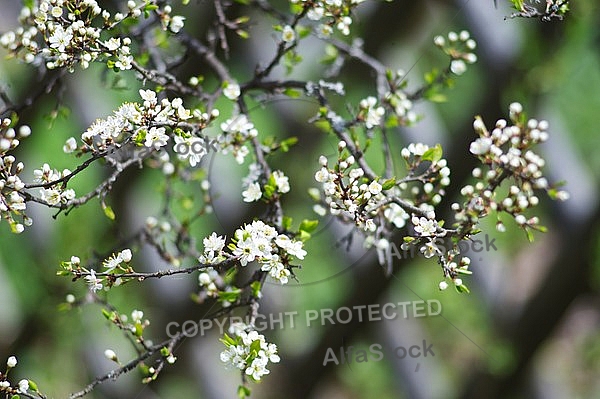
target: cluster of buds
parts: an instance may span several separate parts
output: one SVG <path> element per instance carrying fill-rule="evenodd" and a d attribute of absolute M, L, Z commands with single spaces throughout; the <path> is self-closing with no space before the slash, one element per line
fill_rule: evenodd
<path fill-rule="evenodd" d="M 44 0 L 22 9 L 19 18 L 21 26 L 14 30 L 7 32 L 0 37 L 0 45 L 10 51 L 11 54 L 27 63 L 33 63 L 40 57 L 48 69 L 67 67 L 71 72 L 77 63 L 85 70 L 91 63 L 99 59 L 106 60 L 108 67 L 115 70 L 127 70 L 132 68 L 134 60 L 130 50 L 131 38 L 122 35 L 111 37 L 106 40 L 101 39 L 107 32 L 111 32 L 126 19 L 139 19 L 143 13 L 147 15 L 155 6 L 149 2 L 137 3 L 131 0 L 127 2 L 127 12 L 118 12 L 113 15 L 108 11 L 101 8 L 95 0 L 78 1 L 72 0 Z M 167 5 L 161 10 L 157 10 L 162 27 L 176 34 L 183 28 L 185 17 L 171 14 L 171 7 Z"/>
<path fill-rule="evenodd" d="M 254 125 L 245 114 L 239 114 L 233 116 L 222 123 L 221 123 L 220 127 L 223 132 L 217 139 L 218 142 L 223 154 L 226 154 L 232 152 L 238 164 L 243 164 L 245 157 L 251 152 L 245 144 L 258 136 L 258 132 Z"/>
<path fill-rule="evenodd" d="M 29 136 L 31 132 L 30 126 L 24 125 L 16 130 L 12 127 L 12 119 L 6 118 L 0 122 L 0 219 L 6 219 L 10 225 L 12 232 L 17 233 L 23 232 L 25 227 L 31 225 L 32 220 L 25 215 L 26 207 L 26 199 L 22 192 L 25 187 L 25 185 L 18 175 L 24 170 L 24 164 L 21 162 L 17 162 L 14 156 L 7 154 L 16 148 L 20 143 L 19 139 Z"/>
<path fill-rule="evenodd" d="M 0 394 L 5 395 L 5 397 L 18 398 L 23 395 L 29 398 L 41 398 L 45 397 L 38 390 L 36 382 L 26 379 L 21 379 L 14 387 L 8 379 L 8 376 L 11 370 L 16 367 L 18 362 L 16 356 L 11 356 L 7 359 L 6 366 L 6 371 L 4 372 L 0 371 Z"/>
<path fill-rule="evenodd" d="M 203 129 L 218 116 L 218 111 L 208 114 L 196 109 L 192 111 L 184 107 L 182 99 L 178 98 L 171 100 L 165 98 L 159 101 L 156 92 L 149 90 L 139 90 L 143 103 L 124 103 L 110 116 L 105 119 L 98 119 L 82 134 L 81 138 L 83 145 L 79 148 L 82 153 L 89 152 L 100 154 L 115 146 L 120 146 L 133 142 L 135 146 L 144 148 L 140 152 L 140 157 L 166 146 L 170 138 L 169 131 L 181 140 L 176 140 L 176 147 L 190 141 L 193 137 L 198 138 L 199 132 Z M 76 144 L 70 138 L 65 146 L 66 151 L 71 152 L 77 148 Z M 178 155 L 181 160 L 192 156 L 193 151 L 189 150 Z M 190 159 L 190 163 L 196 164 L 197 159 Z"/>
<path fill-rule="evenodd" d="M 255 381 L 259 381 L 265 375 L 271 373 L 267 368 L 269 362 L 277 363 L 281 360 L 277 353 L 277 346 L 266 341 L 264 336 L 256 331 L 252 326 L 241 323 L 233 323 L 229 329 L 229 335 L 225 334 L 221 341 L 227 347 L 220 355 L 220 359 L 229 368 L 241 370 L 246 376 Z"/>
<path fill-rule="evenodd" d="M 379 181 L 369 179 L 362 168 L 356 165 L 355 157 L 346 151 L 346 142 L 342 140 L 338 145 L 338 159 L 333 169 L 328 168 L 328 159 L 322 155 L 319 160 L 321 167 L 315 174 L 315 180 L 321 184 L 325 195 L 324 202 L 328 207 L 331 214 L 352 222 L 365 231 L 375 231 L 376 227 L 373 219 L 379 208 L 387 198 L 383 191 L 393 187 L 394 182 L 384 182 L 383 186 Z"/>
<path fill-rule="evenodd" d="M 405 126 L 417 122 L 417 114 L 412 110 L 413 106 L 413 103 L 406 92 L 405 89 L 408 83 L 406 76 L 406 72 L 403 70 L 399 70 L 394 73 L 392 71 L 388 71 L 387 76 L 388 83 L 390 87 L 390 91 L 385 96 L 384 101 L 392 110 L 395 117 L 395 121 L 397 125 Z"/>
<path fill-rule="evenodd" d="M 71 170 L 65 169 L 61 172 L 55 169 L 52 169 L 46 162 L 41 169 L 34 170 L 34 182 L 40 187 L 40 199 L 50 206 L 68 206 L 69 202 L 76 198 L 76 194 L 74 190 L 65 188 L 65 185 L 61 183 L 71 175 Z"/>
<path fill-rule="evenodd" d="M 535 216 L 527 217 L 524 213 L 540 203 L 535 190 L 546 191 L 553 199 L 566 200 L 569 196 L 566 191 L 560 191 L 549 185 L 547 178 L 543 174 L 542 169 L 545 164 L 544 159 L 533 151 L 533 147 L 547 140 L 548 136 L 548 121 L 527 118 L 520 103 L 512 103 L 509 110 L 511 125 L 504 118 L 497 121 L 494 128 L 490 132 L 480 117 L 475 118 L 473 126 L 479 137 L 470 145 L 470 152 L 479 158 L 484 166 L 473 169 L 472 174 L 478 181 L 473 185 L 462 187 L 461 194 L 467 198 L 463 205 L 453 203 L 453 209 L 456 213 L 455 218 L 460 226 L 459 230 L 466 232 L 482 217 L 492 212 L 503 212 L 511 216 L 519 226 L 525 229 L 545 230 L 539 223 L 539 218 Z M 505 181 L 507 185 L 507 192 L 500 196 L 497 190 Z M 505 230 L 504 224 L 498 219 L 497 228 L 501 232 Z"/>
<path fill-rule="evenodd" d="M 301 12 L 305 9 L 307 18 L 312 21 L 320 22 L 316 29 L 317 34 L 321 37 L 329 37 L 333 32 L 335 27 L 341 33 L 346 36 L 350 34 L 350 26 L 353 22 L 352 17 L 352 12 L 363 0 L 341 1 L 343 0 L 320 0 L 316 1 L 308 0 L 291 0 L 292 4 L 298 7 L 297 12 Z"/>
<path fill-rule="evenodd" d="M 474 64 L 477 60 L 477 56 L 472 52 L 476 47 L 476 42 L 470 37 L 470 33 L 465 30 L 458 33 L 452 31 L 448 33 L 447 38 L 440 36 L 436 36 L 434 39 L 434 44 L 441 49 L 451 58 L 449 69 L 454 75 L 462 75 L 467 69 L 467 64 Z"/>

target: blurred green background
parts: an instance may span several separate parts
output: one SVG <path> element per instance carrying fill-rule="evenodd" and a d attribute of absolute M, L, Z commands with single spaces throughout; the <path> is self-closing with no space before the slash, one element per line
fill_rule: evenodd
<path fill-rule="evenodd" d="M 600 113 L 600 5 L 594 0 L 573 1 L 566 21 L 502 20 L 510 11 L 505 3 L 495 10 L 492 1 L 421 1 L 370 2 L 360 6 L 354 19 L 353 34 L 364 38 L 364 50 L 393 68 L 408 71 L 409 87 L 419 87 L 425 72 L 445 61 L 431 43 L 435 35 L 468 29 L 478 43 L 478 60 L 447 94 L 449 101 L 439 104 L 420 103 L 416 109 L 425 119 L 415 127 L 398 130 L 392 144 L 399 149 L 411 141 L 442 142 L 452 173 L 452 187 L 464 186 L 475 163 L 468 151 L 473 115 L 481 114 L 488 125 L 507 114 L 509 102 L 520 101 L 529 115 L 550 121 L 550 141 L 542 148 L 552 180 L 565 180 L 572 199 L 562 204 L 543 199 L 537 214 L 550 231 L 528 244 L 524 233 L 512 226 L 502 235 L 489 223 L 482 234 L 496 239 L 497 251 L 483 252 L 474 257 L 471 295 L 437 291 L 440 272 L 435 262 L 418 259 L 395 259 L 394 277 L 386 278 L 373 253 L 365 254 L 359 244 L 349 252 L 335 245 L 349 228 L 323 221 L 323 230 L 305 246 L 309 254 L 290 287 L 266 286 L 261 314 L 298 311 L 297 324 L 264 332 L 269 340 L 279 345 L 282 362 L 271 366 L 272 374 L 256 387 L 253 398 L 600 398 L 600 259 L 598 182 L 600 178 Z M 106 347 L 115 350 L 123 361 L 135 356 L 122 334 L 106 322 L 98 305 L 91 304 L 67 311 L 62 310 L 67 293 L 84 300 L 88 289 L 83 283 L 55 276 L 60 262 L 78 254 L 83 260 L 95 253 L 110 252 L 117 243 L 142 226 L 147 216 L 160 214 L 164 181 L 161 171 L 147 169 L 130 171 L 116 184 L 108 201 L 118 216 L 114 223 L 104 216 L 98 200 L 53 220 L 53 212 L 31 204 L 34 226 L 19 236 L 10 234 L 7 224 L 0 224 L 0 362 L 14 354 L 20 360 L 10 379 L 31 378 L 51 398 L 63 398 L 115 366 L 102 355 Z M 65 76 L 56 92 L 42 97 L 20 117 L 33 128 L 33 135 L 22 142 L 16 157 L 25 163 L 27 180 L 45 162 L 58 169 L 75 167 L 78 160 L 59 151 L 68 137 L 78 137 L 95 118 L 108 116 L 121 102 L 136 100 L 139 84 L 130 73 L 120 73 L 122 90 L 111 90 L 111 78 L 103 79 L 101 65 Z M 223 370 L 218 355 L 221 349 L 216 328 L 209 335 L 187 339 L 175 353 L 179 361 L 165 369 L 158 381 L 143 387 L 138 371 L 97 388 L 89 398 L 234 398 L 240 375 Z M 260 134 L 300 138 L 295 150 L 273 159 L 273 167 L 282 169 L 290 178 L 293 191 L 284 198 L 285 211 L 296 218 L 315 218 L 306 189 L 317 185 L 313 178 L 319 155 L 334 153 L 336 142 L 305 122 L 318 110 L 313 102 L 293 99 L 268 103 L 249 112 Z M 107 298 L 124 314 L 140 308 L 151 322 L 147 335 L 157 342 L 165 338 L 165 326 L 171 321 L 199 320 L 205 310 L 192 302 L 188 295 L 196 289 L 197 274 L 112 289 Z M 258 212 L 241 201 L 240 180 L 248 171 L 220 155 L 205 161 L 216 197 L 215 213 L 194 223 L 192 233 L 199 240 L 213 231 L 230 236 L 234 229 Z M 307 327 L 305 311 L 421 300 L 440 300 L 444 311 L 438 316 Z M 250 28 L 250 40 L 231 39 L 231 57 L 226 63 L 240 83 L 250 78 L 257 60 L 276 47 L 269 31 L 273 22 L 254 15 L 257 23 Z M 435 357 L 396 359 L 388 349 L 382 361 L 323 366 L 327 348 L 366 348 L 377 342 L 385 348 L 418 344 L 425 340 L 433 345 Z M 14 98 L 24 98 L 38 84 L 35 70 L 11 60 L 0 61 L 0 82 Z M 341 72 L 349 96 L 339 100 L 354 103 L 375 91 L 364 67 L 350 61 Z M 193 2 L 180 12 L 187 17 L 186 30 L 202 38 L 213 12 L 209 2 Z M 301 79 L 317 79 L 324 67 L 311 60 L 320 57 L 321 46 L 299 46 L 306 59 L 296 70 Z M 104 178 L 104 169 L 92 167 L 72 185 L 78 194 L 86 192 Z M 14 28 L 20 4 L 6 1 L 0 20 L 1 31 Z M 167 267 L 149 252 L 134 257 L 138 271 Z M 174 184 L 177 195 L 196 202 L 197 183 Z M 185 78 L 197 73 L 192 64 L 177 70 Z M 244 14 L 244 7 L 231 8 L 231 15 Z M 443 214 L 457 194 L 451 190 Z M 272 4 L 284 11 L 287 3 L 279 1 Z M 225 103 L 219 105 L 223 116 L 229 112 Z"/>

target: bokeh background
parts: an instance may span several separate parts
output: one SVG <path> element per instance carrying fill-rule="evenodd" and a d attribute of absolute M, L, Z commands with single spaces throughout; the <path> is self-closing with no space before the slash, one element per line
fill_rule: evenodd
<path fill-rule="evenodd" d="M 501 235 L 488 223 L 481 234 L 495 240 L 497 249 L 472 255 L 471 295 L 437 291 L 440 272 L 435 262 L 417 259 L 395 259 L 393 276 L 386 278 L 374 255 L 357 244 L 346 250 L 337 243 L 350 229 L 324 220 L 318 234 L 306 245 L 309 254 L 289 287 L 266 286 L 261 314 L 298 311 L 294 328 L 288 323 L 263 333 L 279 346 L 282 362 L 271 367 L 272 373 L 255 388 L 253 398 L 466 398 L 600 398 L 600 254 L 598 185 L 600 178 L 600 4 L 592 0 L 571 1 L 572 10 L 565 21 L 503 20 L 510 11 L 506 3 L 495 9 L 491 0 L 400 0 L 391 2 L 368 2 L 357 9 L 352 32 L 364 39 L 364 50 L 391 67 L 406 70 L 410 87 L 418 87 L 426 71 L 445 61 L 432 44 L 433 36 L 467 28 L 478 42 L 478 60 L 447 94 L 448 101 L 440 104 L 420 103 L 415 110 L 425 118 L 414 127 L 399 129 L 393 141 L 398 150 L 409 142 L 442 143 L 452 174 L 452 187 L 439 212 L 446 215 L 460 187 L 468 182 L 476 160 L 468 152 L 473 116 L 479 114 L 489 124 L 507 114 L 509 102 L 520 101 L 529 115 L 550 121 L 550 140 L 541 148 L 547 162 L 546 171 L 553 181 L 565 180 L 571 199 L 561 204 L 544 199 L 536 211 L 550 232 L 536 235 L 533 244 L 514 225 Z M 19 237 L 11 234 L 6 224 L 0 224 L 0 361 L 15 353 L 20 361 L 11 378 L 30 377 L 52 398 L 63 398 L 115 366 L 102 355 L 110 347 L 124 360 L 135 356 L 122 334 L 108 324 L 95 303 L 65 311 L 66 294 L 85 299 L 87 287 L 55 275 L 61 260 L 107 252 L 143 224 L 147 216 L 161 214 L 163 179 L 160 170 L 131 169 L 115 185 L 109 201 L 118 217 L 114 223 L 105 217 L 97 200 L 58 218 L 42 207 L 30 205 L 35 224 Z M 95 118 L 108 116 L 123 100 L 135 100 L 140 83 L 124 72 L 117 81 L 97 67 L 63 76 L 51 94 L 42 94 L 33 106 L 23 111 L 21 119 L 32 126 L 33 135 L 18 148 L 28 174 L 46 162 L 57 168 L 73 168 L 78 161 L 59 151 L 68 136 L 78 137 Z M 240 375 L 224 370 L 219 360 L 218 328 L 207 334 L 188 339 L 175 351 L 179 361 L 165 369 L 158 380 L 144 387 L 137 371 L 97 388 L 89 398 L 233 398 Z M 296 136 L 300 139 L 294 151 L 273 160 L 290 178 L 292 190 L 283 203 L 294 217 L 315 218 L 306 190 L 316 184 L 313 179 L 319 154 L 333 154 L 336 143 L 306 122 L 318 108 L 311 101 L 285 100 L 255 108 L 250 113 L 259 131 L 283 137 Z M 196 274 L 112 289 L 108 299 L 124 314 L 140 308 L 150 320 L 149 336 L 157 342 L 166 337 L 165 326 L 172 321 L 199 320 L 208 309 L 189 300 L 198 283 Z M 211 179 L 215 213 L 195 222 L 192 232 L 200 239 L 213 231 L 230 236 L 234 229 L 257 214 L 257 209 L 241 202 L 240 180 L 248 171 L 223 157 L 209 156 L 203 161 Z M 411 315 L 393 320 L 306 326 L 305 311 L 433 299 L 441 301 L 441 315 L 416 318 Z M 274 48 L 271 25 L 263 21 L 250 27 L 251 40 L 231 40 L 231 58 L 226 62 L 240 82 L 251 77 L 256 63 L 266 58 Z M 14 99 L 24 98 L 40 89 L 36 71 L 10 60 L 1 60 L 0 83 Z M 352 347 L 366 349 L 376 342 L 386 349 L 382 361 L 322 366 L 328 348 Z M 355 103 L 375 90 L 369 72 L 357 63 L 348 62 L 340 72 L 349 96 L 341 100 Z M 210 2 L 194 1 L 180 12 L 187 17 L 185 30 L 203 38 L 214 13 Z M 316 77 L 323 68 L 313 60 L 323 56 L 317 40 L 298 49 L 306 58 L 296 71 L 299 78 Z M 390 349 L 423 342 L 433 345 L 434 357 L 396 359 Z M 184 213 L 192 208 L 199 189 L 196 183 L 183 183 L 173 186 L 181 205 L 175 212 Z M 168 267 L 150 250 L 134 254 L 136 269 L 149 271 Z M 0 30 L 14 29 L 21 2 L 3 0 Z M 81 194 L 103 179 L 103 168 L 91 168 L 73 186 Z M 179 77 L 202 73 L 202 64 L 188 63 L 178 68 Z M 286 2 L 275 1 L 273 5 L 285 10 Z M 224 116 L 231 105 L 219 104 Z"/>

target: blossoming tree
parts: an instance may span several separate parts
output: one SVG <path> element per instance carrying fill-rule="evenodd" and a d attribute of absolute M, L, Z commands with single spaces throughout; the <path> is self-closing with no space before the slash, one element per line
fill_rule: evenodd
<path fill-rule="evenodd" d="M 107 8 L 94 0 L 26 0 L 15 29 L 3 32 L 0 43 L 11 57 L 42 74 L 43 90 L 18 104 L 2 91 L 0 139 L 0 228 L 19 234 L 36 222 L 29 209 L 35 203 L 66 214 L 97 199 L 107 218 L 114 219 L 110 192 L 126 170 L 136 167 L 160 170 L 165 182 L 181 181 L 199 184 L 191 218 L 180 218 L 166 206 L 162 215 L 147 215 L 146 223 L 125 246 L 116 246 L 104 256 L 73 255 L 61 263 L 58 274 L 86 284 L 92 298 L 104 306 L 104 316 L 128 337 L 139 355 L 123 364 L 110 348 L 104 354 L 120 366 L 71 395 L 71 399 L 87 395 L 99 384 L 139 368 L 146 384 L 156 379 L 166 365 L 176 362 L 175 348 L 186 335 L 184 331 L 155 344 L 144 335 L 149 322 L 138 309 L 128 317 L 105 300 L 106 292 L 131 282 L 188 275 L 197 280 L 196 301 L 216 304 L 206 319 L 218 318 L 240 308 L 248 311 L 248 323 L 233 323 L 222 339 L 221 362 L 241 373 L 240 397 L 250 396 L 251 385 L 269 374 L 269 364 L 281 362 L 277 347 L 256 331 L 254 324 L 262 299 L 262 289 L 268 281 L 283 285 L 302 276 L 295 271 L 310 253 L 304 248 L 321 219 L 328 215 L 352 227 L 367 248 L 374 248 L 385 271 L 392 274 L 393 242 L 400 234 L 403 249 L 415 249 L 440 266 L 439 290 L 453 286 L 458 292 L 469 292 L 463 277 L 470 274 L 470 258 L 461 253 L 459 243 L 480 232 L 482 218 L 494 218 L 498 231 L 504 231 L 506 223 L 516 223 L 531 239 L 533 230 L 546 230 L 532 211 L 545 195 L 564 201 L 569 195 L 549 182 L 543 171 L 545 161 L 536 151 L 537 145 L 549 139 L 549 123 L 528 117 L 519 102 L 508 105 L 508 118 L 490 122 L 476 116 L 472 125 L 475 135 L 468 151 L 481 162 L 472 172 L 474 182 L 459 189 L 462 199 L 452 204 L 453 216 L 443 220 L 436 211 L 451 183 L 451 168 L 439 144 L 410 143 L 400 149 L 392 148 L 389 137 L 402 127 L 417 124 L 422 117 L 413 108 L 418 101 L 441 101 L 443 92 L 476 61 L 477 43 L 467 30 L 435 36 L 431 43 L 446 56 L 445 63 L 426 74 L 423 82 L 409 87 L 409 72 L 389 66 L 365 53 L 353 32 L 355 10 L 364 2 L 356 0 L 294 1 L 284 4 L 253 0 L 235 6 L 219 0 L 214 1 L 215 20 L 204 40 L 185 31 L 193 17 L 178 15 L 172 10 L 187 4 L 153 0 L 133 0 Z M 106 74 L 133 76 L 140 83 L 136 98 L 115 106 L 111 115 L 100 115 L 80 136 L 67 138 L 61 151 L 80 160 L 77 168 L 60 170 L 49 164 L 25 165 L 16 149 L 44 134 L 20 122 L 20 114 L 69 73 L 85 73 L 94 64 L 104 65 Z M 294 194 L 290 171 L 272 167 L 272 156 L 297 149 L 297 137 L 270 137 L 256 126 L 251 111 L 256 104 L 266 107 L 283 98 L 309 100 L 316 105 L 309 122 L 336 144 L 334 154 L 323 154 L 303 172 L 312 174 L 318 186 L 309 190 L 315 216 L 296 222 L 286 214 L 283 198 Z M 261 212 L 250 222 L 240 224 L 229 238 L 223 231 L 208 232 L 200 240 L 189 235 L 190 224 L 213 211 L 213 195 L 221 180 L 207 173 L 209 152 L 231 160 L 246 172 L 239 204 L 257 203 Z M 267 43 L 264 61 L 236 73 L 228 61 L 231 40 L 252 40 L 252 24 L 272 25 L 273 43 Z M 10 381 L 8 372 L 17 365 L 17 357 L 10 357 L 0 376 L 0 392 L 9 397 L 46 397 L 32 380 Z M 371 73 L 370 92 L 354 101 L 357 94 L 341 83 L 346 61 L 363 64 Z M 557 20 L 568 11 L 568 2 L 548 1 L 545 8 L 514 0 L 515 16 Z M 297 72 L 303 64 L 301 47 L 318 43 L 326 58 L 312 77 Z M 172 267 L 149 272 L 136 262 L 136 253 L 148 246 Z M 72 183 L 94 167 L 106 173 L 102 182 L 88 192 L 76 192 Z M 191 53 L 200 60 L 206 73 L 187 76 L 179 72 Z M 450 238 L 452 247 L 442 252 L 437 240 Z M 67 302 L 76 307 L 77 298 L 70 296 Z"/>

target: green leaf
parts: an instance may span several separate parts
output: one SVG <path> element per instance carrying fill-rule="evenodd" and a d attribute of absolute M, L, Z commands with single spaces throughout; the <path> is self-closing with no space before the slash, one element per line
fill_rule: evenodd
<path fill-rule="evenodd" d="M 170 355 L 171 354 L 169 349 L 166 347 L 162 347 L 160 350 L 161 355 L 166 357 Z"/>
<path fill-rule="evenodd" d="M 428 100 L 435 103 L 444 103 L 448 101 L 448 99 L 446 95 L 441 93 L 429 92 L 430 91 L 426 92 L 424 97 Z"/>
<path fill-rule="evenodd" d="M 283 94 L 291 98 L 296 98 L 300 97 L 301 93 L 301 92 L 295 89 L 290 88 L 286 88 L 283 92 Z"/>
<path fill-rule="evenodd" d="M 251 284 L 252 294 L 253 296 L 257 298 L 259 297 L 261 289 L 261 285 L 260 281 L 255 281 Z"/>
<path fill-rule="evenodd" d="M 231 337 L 226 333 L 224 333 L 223 338 L 220 339 L 220 341 L 228 347 L 232 346 L 237 344 L 237 341 Z"/>
<path fill-rule="evenodd" d="M 301 223 L 299 229 L 301 231 L 303 231 L 309 233 L 313 232 L 317 227 L 319 222 L 318 220 L 310 220 L 304 219 Z"/>
<path fill-rule="evenodd" d="M 428 72 L 424 75 L 424 79 L 427 84 L 429 85 L 433 84 L 439 75 L 439 71 L 435 68 Z"/>
<path fill-rule="evenodd" d="M 311 234 L 303 230 L 300 230 L 299 235 L 300 240 L 303 242 L 304 242 L 310 239 L 311 238 Z"/>
<path fill-rule="evenodd" d="M 440 160 L 442 158 L 443 152 L 442 148 L 440 144 L 436 144 L 435 146 L 427 150 L 422 156 L 422 160 L 427 160 L 432 162 L 436 162 Z"/>
<path fill-rule="evenodd" d="M 291 228 L 293 220 L 292 218 L 288 216 L 284 216 L 282 220 L 282 226 L 284 230 L 288 230 Z"/>
<path fill-rule="evenodd" d="M 115 214 L 111 207 L 106 205 L 103 202 L 102 206 L 105 216 L 111 220 L 115 220 Z"/>
<path fill-rule="evenodd" d="M 527 238 L 529 242 L 533 242 L 534 240 L 534 235 L 532 230 L 527 228 L 524 228 L 525 232 L 526 232 Z"/>
<path fill-rule="evenodd" d="M 263 195 L 268 199 L 272 198 L 273 195 L 276 191 L 277 187 L 274 176 L 273 177 L 272 173 L 267 183 L 264 185 L 263 190 Z"/>
<path fill-rule="evenodd" d="M 281 141 L 281 148 L 283 152 L 288 152 L 290 148 L 298 142 L 298 138 L 294 136 Z"/>
<path fill-rule="evenodd" d="M 12 398 L 10 399 L 20 399 L 20 395 L 14 395 L 10 397 Z"/>
<path fill-rule="evenodd" d="M 250 396 L 251 395 L 251 391 L 249 388 L 242 385 L 238 386 L 237 394 L 238 398 L 242 399 Z"/>
<path fill-rule="evenodd" d="M 114 312 L 110 312 L 110 311 L 106 309 L 102 309 L 102 313 L 105 318 L 109 320 L 112 320 L 114 315 Z"/>
<path fill-rule="evenodd" d="M 394 187 L 396 183 L 395 177 L 392 178 L 387 180 L 382 184 L 382 190 L 388 190 Z"/>
<path fill-rule="evenodd" d="M 250 346 L 250 355 L 253 356 L 257 356 L 259 352 L 261 349 L 261 341 L 257 339 L 258 340 L 253 341 L 251 345 Z"/>
<path fill-rule="evenodd" d="M 241 294 L 241 289 L 236 289 L 232 291 L 220 291 L 218 292 L 219 300 L 222 301 L 232 302 L 232 303 L 237 301 Z"/>
<path fill-rule="evenodd" d="M 37 384 L 33 381 L 32 380 L 28 380 L 30 389 L 31 390 L 35 392 L 39 392 Z"/>
<path fill-rule="evenodd" d="M 466 285 L 462 284 L 460 285 L 455 285 L 457 292 L 462 293 L 470 293 L 470 291 Z"/>
<path fill-rule="evenodd" d="M 141 323 L 136 323 L 135 328 L 135 334 L 137 337 L 141 337 L 143 334 L 143 329 Z"/>
<path fill-rule="evenodd" d="M 248 32 L 244 30 L 239 29 L 235 31 L 237 35 L 244 39 L 248 39 L 249 38 L 249 34 Z"/>
<path fill-rule="evenodd" d="M 511 4 L 512 3 L 514 8 L 519 11 L 524 11 L 524 0 L 511 0 Z"/>

